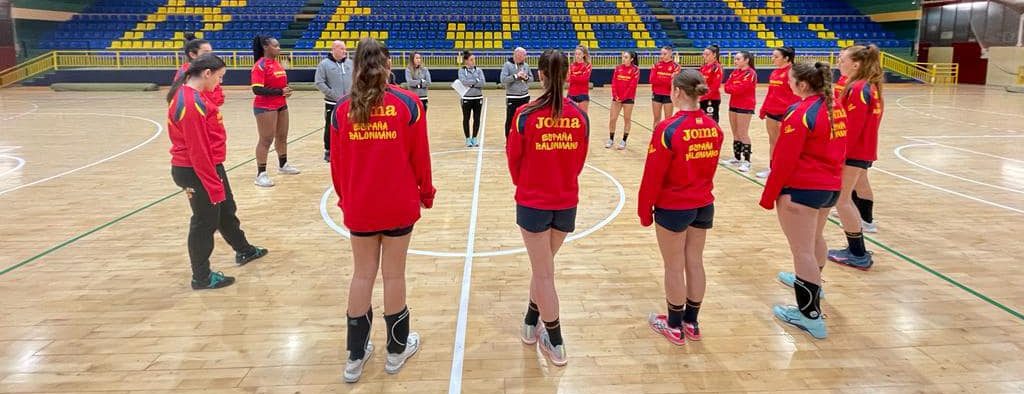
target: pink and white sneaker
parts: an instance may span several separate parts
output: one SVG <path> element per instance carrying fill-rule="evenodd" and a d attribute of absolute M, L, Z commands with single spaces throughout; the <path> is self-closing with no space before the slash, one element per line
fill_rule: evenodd
<path fill-rule="evenodd" d="M 684 323 L 682 329 L 683 333 L 688 340 L 695 341 L 700 341 L 702 338 L 699 327 L 696 323 L 692 324 L 688 323 Z"/>
<path fill-rule="evenodd" d="M 666 338 L 671 343 L 678 346 L 685 345 L 685 338 L 681 329 L 668 327 L 667 316 L 662 314 L 650 313 L 648 321 L 650 327 L 654 332 L 659 334 Z"/>

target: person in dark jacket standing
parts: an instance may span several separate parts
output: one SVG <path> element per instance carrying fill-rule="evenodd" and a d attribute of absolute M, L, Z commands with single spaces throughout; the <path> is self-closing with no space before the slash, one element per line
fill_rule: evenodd
<path fill-rule="evenodd" d="M 352 84 L 352 63 L 347 56 L 347 49 L 343 41 L 333 41 L 331 52 L 321 61 L 316 70 L 315 77 L 315 87 L 324 94 L 325 106 L 324 151 L 324 161 L 330 162 L 330 125 L 332 116 L 338 101 L 350 93 Z"/>
<path fill-rule="evenodd" d="M 519 47 L 514 50 L 513 57 L 506 62 L 503 67 L 500 76 L 500 80 L 506 91 L 506 118 L 504 128 L 506 138 L 508 137 L 513 117 L 518 108 L 530 102 L 529 83 L 534 80 L 529 66 L 526 62 L 526 58 L 527 54 L 525 48 Z"/>

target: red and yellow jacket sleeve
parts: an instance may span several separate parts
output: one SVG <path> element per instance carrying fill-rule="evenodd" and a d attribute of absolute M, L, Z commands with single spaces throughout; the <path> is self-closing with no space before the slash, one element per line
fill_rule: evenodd
<path fill-rule="evenodd" d="M 342 194 L 345 190 L 344 185 L 347 183 L 345 178 L 347 174 L 344 170 L 342 158 L 342 139 L 340 135 L 346 128 L 348 120 L 346 117 L 348 113 L 347 109 L 342 112 L 342 105 L 348 106 L 349 104 L 345 102 L 338 102 L 336 108 L 338 109 L 332 113 L 329 133 L 331 133 L 330 144 L 330 161 L 332 181 L 335 191 L 339 198 L 339 204 L 340 206 L 345 196 Z M 345 101 L 348 101 L 347 96 Z"/>
<path fill-rule="evenodd" d="M 750 76 L 753 74 L 749 71 L 744 72 L 742 71 L 734 71 L 734 75 L 731 75 L 725 86 L 725 91 L 731 95 L 746 96 L 754 93 L 756 85 L 756 80 Z"/>
<path fill-rule="evenodd" d="M 773 209 L 776 201 L 781 193 L 781 191 L 795 171 L 809 131 L 803 122 L 803 113 L 798 109 L 788 114 L 780 126 L 780 133 L 772 157 L 772 169 L 761 197 L 760 205 L 766 209 Z"/>
<path fill-rule="evenodd" d="M 663 140 L 670 137 L 664 132 L 669 121 L 665 120 L 656 127 L 650 142 L 642 179 L 638 195 L 638 214 L 642 226 L 647 227 L 654 223 L 653 212 L 674 154 L 669 148 L 670 142 Z"/>
<path fill-rule="evenodd" d="M 582 66 L 574 66 L 575 72 L 570 73 L 569 80 L 571 84 L 589 84 L 591 76 L 592 70 L 592 65 L 583 64 Z"/>
<path fill-rule="evenodd" d="M 426 117 L 426 113 L 423 108 L 422 102 L 417 99 L 416 104 L 418 108 L 418 119 L 415 119 L 412 128 L 411 160 L 419 189 L 420 195 L 420 201 L 425 208 L 431 208 L 436 193 L 436 189 L 432 183 L 432 174 L 431 157 L 429 147 Z"/>
<path fill-rule="evenodd" d="M 525 106 L 521 106 L 514 114 L 510 132 L 506 144 L 506 153 L 509 171 L 513 185 L 518 186 L 521 170 L 521 166 L 525 149 L 524 146 L 528 142 L 526 136 L 523 135 L 523 130 L 520 130 L 520 124 L 524 123 L 520 118 L 525 115 L 522 113 Z"/>
<path fill-rule="evenodd" d="M 847 129 L 848 153 L 856 153 L 864 147 L 858 146 L 864 140 L 863 135 L 873 130 L 868 130 L 869 119 L 872 110 L 871 105 L 872 96 L 870 84 L 863 80 L 854 82 L 850 85 L 846 92 L 842 101 L 847 116 L 846 121 Z"/>
<path fill-rule="evenodd" d="M 717 63 L 707 65 L 702 69 L 705 79 L 705 81 L 709 88 L 709 93 L 706 95 L 701 97 L 700 100 L 719 100 L 723 74 L 721 66 Z"/>
<path fill-rule="evenodd" d="M 183 134 L 189 157 L 193 169 L 206 191 L 212 204 L 218 204 L 226 199 L 223 183 L 216 170 L 216 166 L 210 155 L 211 149 L 207 121 L 207 109 L 200 96 L 194 94 L 192 98 L 183 94 L 178 96 L 171 105 L 176 107 L 174 121 Z"/>

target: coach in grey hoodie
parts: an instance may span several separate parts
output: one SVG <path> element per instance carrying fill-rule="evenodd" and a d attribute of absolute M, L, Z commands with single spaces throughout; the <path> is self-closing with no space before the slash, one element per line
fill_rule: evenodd
<path fill-rule="evenodd" d="M 337 102 L 350 93 L 352 86 L 352 61 L 347 58 L 347 50 L 345 44 L 341 41 L 334 41 L 330 54 L 318 64 L 315 74 L 315 86 L 325 97 L 324 157 L 324 161 L 329 162 L 330 138 L 330 124 Z"/>
<path fill-rule="evenodd" d="M 511 122 L 515 112 L 520 107 L 530 101 L 529 87 L 529 83 L 534 80 L 529 66 L 526 62 L 526 49 L 519 47 L 514 50 L 513 57 L 508 60 L 504 65 L 501 72 L 500 77 L 501 82 L 506 90 L 506 110 L 505 133 L 506 139 L 510 131 Z"/>
<path fill-rule="evenodd" d="M 405 71 L 405 77 L 408 88 L 418 96 L 423 104 L 425 110 L 427 109 L 428 101 L 428 89 L 432 81 L 430 73 L 426 66 L 423 66 L 422 57 L 418 52 L 414 52 L 409 56 L 408 66 Z"/>

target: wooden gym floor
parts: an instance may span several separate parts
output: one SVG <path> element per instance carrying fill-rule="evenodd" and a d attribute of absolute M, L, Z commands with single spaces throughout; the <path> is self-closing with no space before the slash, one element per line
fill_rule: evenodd
<path fill-rule="evenodd" d="M 349 244 L 331 225 L 341 217 L 329 189 L 329 167 L 321 161 L 322 100 L 316 92 L 301 92 L 291 99 L 290 161 L 304 171 L 293 178 L 272 174 L 278 186 L 265 190 L 253 186 L 255 126 L 250 107 L 251 94 L 241 88 L 228 88 L 224 115 L 229 134 L 228 168 L 244 228 L 253 243 L 270 248 L 268 257 L 242 268 L 233 267 L 231 250 L 219 240 L 212 267 L 239 278 L 236 286 L 216 291 L 192 292 L 185 241 L 189 209 L 170 179 L 163 93 L 57 93 L 42 89 L 12 88 L 0 93 L 0 392 L 445 392 L 681 392 L 685 391 L 1024 392 L 1024 237 L 1024 97 L 985 87 L 937 88 L 889 85 L 879 160 L 871 173 L 880 232 L 870 237 L 877 264 L 869 273 L 828 264 L 824 283 L 829 339 L 818 341 L 773 319 L 770 305 L 792 301 L 792 291 L 774 280 L 777 271 L 791 269 L 790 254 L 774 214 L 757 207 L 761 186 L 742 174 L 721 167 L 716 179 L 716 221 L 704 255 L 709 284 L 701 318 L 705 340 L 676 348 L 646 328 L 646 314 L 664 309 L 661 262 L 652 229 L 639 227 L 634 205 L 651 126 L 650 105 L 643 86 L 627 151 L 605 150 L 609 90 L 593 91 L 590 166 L 583 174 L 577 237 L 557 257 L 557 278 L 569 365 L 555 368 L 517 338 L 526 301 L 529 267 L 514 220 L 512 193 L 502 149 L 503 97 L 488 91 L 482 152 L 463 148 L 458 102 L 450 91 L 433 91 L 428 115 L 438 198 L 416 229 L 408 272 L 412 328 L 422 334 L 423 348 L 398 376 L 384 375 L 382 352 L 371 362 L 358 385 L 343 384 L 346 288 L 351 270 Z M 763 122 L 753 122 L 755 168 L 762 169 L 768 160 Z M 831 247 L 843 246 L 842 231 L 831 223 L 826 230 Z M 383 345 L 385 329 L 378 322 L 371 338 Z M 380 285 L 374 314 L 380 318 Z"/>

